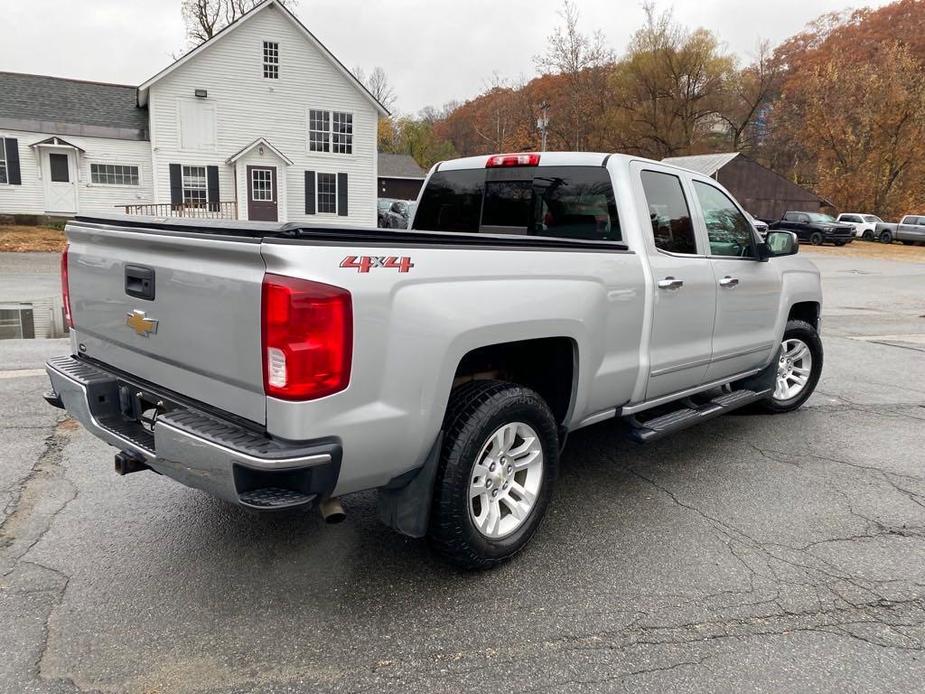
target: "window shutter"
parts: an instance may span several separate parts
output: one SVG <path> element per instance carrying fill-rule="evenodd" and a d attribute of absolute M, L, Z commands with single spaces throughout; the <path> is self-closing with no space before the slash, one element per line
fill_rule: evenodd
<path fill-rule="evenodd" d="M 305 214 L 314 215 L 316 212 L 315 189 L 315 171 L 305 171 Z"/>
<path fill-rule="evenodd" d="M 338 214 L 340 216 L 348 216 L 348 173 L 338 173 L 337 178 L 337 192 L 338 198 L 337 202 Z"/>
<path fill-rule="evenodd" d="M 18 148 L 18 140 L 15 138 L 5 138 L 5 144 L 7 168 L 7 179 L 9 184 L 14 185 L 21 185 L 21 179 L 20 164 Z"/>
<path fill-rule="evenodd" d="M 171 205 L 181 205 L 183 201 L 182 182 L 182 173 L 180 164 L 169 164 Z"/>
<path fill-rule="evenodd" d="M 217 166 L 207 166 L 207 197 L 210 211 L 218 211 L 220 198 L 219 189 L 219 175 Z"/>

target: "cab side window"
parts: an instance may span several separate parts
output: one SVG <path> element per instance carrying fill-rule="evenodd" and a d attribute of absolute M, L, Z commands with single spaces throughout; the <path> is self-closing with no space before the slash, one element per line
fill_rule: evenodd
<path fill-rule="evenodd" d="M 680 178 L 674 175 L 655 171 L 642 171 L 641 179 L 648 207 L 655 245 L 659 250 L 680 254 L 697 254 L 695 237 L 689 207 L 685 197 Z"/>
<path fill-rule="evenodd" d="M 756 258 L 756 250 L 751 225 L 745 217 L 726 194 L 711 185 L 698 181 L 694 181 L 694 189 L 702 208 L 710 245 L 710 254 L 716 256 L 728 256 L 744 258 Z"/>

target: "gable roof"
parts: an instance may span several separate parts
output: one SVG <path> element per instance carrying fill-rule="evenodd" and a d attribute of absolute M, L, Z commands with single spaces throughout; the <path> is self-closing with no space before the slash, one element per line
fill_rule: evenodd
<path fill-rule="evenodd" d="M 137 88 L 130 86 L 0 71 L 0 126 L 12 129 L 68 135 L 78 135 L 143 140 L 147 140 L 148 109 L 137 107 L 135 94 Z"/>
<path fill-rule="evenodd" d="M 385 153 L 381 152 L 378 155 L 378 177 L 390 178 L 425 179 L 425 172 L 410 155 L 404 154 Z"/>
<path fill-rule="evenodd" d="M 264 0 L 236 20 L 222 29 L 209 39 L 187 53 L 139 86 L 137 92 L 137 103 L 141 106 L 146 105 L 150 87 L 202 52 L 208 47 L 219 41 L 262 11 L 271 6 L 276 7 L 303 35 L 348 81 L 352 83 L 375 108 L 383 115 L 388 116 L 389 112 L 356 77 L 353 73 L 346 68 L 298 19 L 293 13 L 277 0 Z"/>
<path fill-rule="evenodd" d="M 707 176 L 712 176 L 719 170 L 725 166 L 734 159 L 739 156 L 740 152 L 733 152 L 729 153 L 723 153 L 670 157 L 663 159 L 662 161 L 679 167 L 688 169 Z"/>
<path fill-rule="evenodd" d="M 241 149 L 226 160 L 226 164 L 232 164 L 249 152 L 259 146 L 263 146 L 267 148 L 281 160 L 288 165 L 293 165 L 293 162 L 283 153 L 269 142 L 265 137 L 258 138 Z"/>

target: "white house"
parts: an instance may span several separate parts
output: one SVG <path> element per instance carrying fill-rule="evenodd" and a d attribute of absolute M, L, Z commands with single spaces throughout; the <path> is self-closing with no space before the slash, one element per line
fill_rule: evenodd
<path fill-rule="evenodd" d="M 70 215 L 77 213 L 125 211 L 129 213 L 284 221 L 313 221 L 329 225 L 376 225 L 378 118 L 388 112 L 338 60 L 278 0 L 265 0 L 243 17 L 136 88 L 31 75 L 0 72 L 0 215 L 29 214 Z"/>

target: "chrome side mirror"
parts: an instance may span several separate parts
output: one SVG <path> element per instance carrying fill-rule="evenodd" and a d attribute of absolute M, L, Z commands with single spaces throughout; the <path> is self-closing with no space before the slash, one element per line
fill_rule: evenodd
<path fill-rule="evenodd" d="M 796 233 L 782 230 L 772 230 L 767 233 L 764 245 L 767 249 L 768 257 L 777 257 L 793 255 L 798 253 L 799 247 L 799 243 Z"/>

